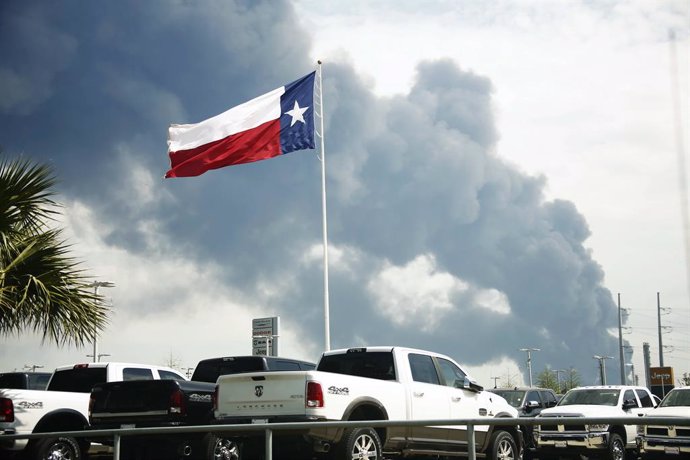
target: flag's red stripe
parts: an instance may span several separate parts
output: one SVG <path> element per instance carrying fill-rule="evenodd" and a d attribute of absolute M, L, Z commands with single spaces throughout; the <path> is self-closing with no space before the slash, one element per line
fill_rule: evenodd
<path fill-rule="evenodd" d="M 280 122 L 278 118 L 257 127 L 192 149 L 173 152 L 169 152 L 171 168 L 166 174 L 165 178 L 198 176 L 209 170 L 221 168 L 227 166 L 258 161 L 274 157 L 280 154 Z"/>

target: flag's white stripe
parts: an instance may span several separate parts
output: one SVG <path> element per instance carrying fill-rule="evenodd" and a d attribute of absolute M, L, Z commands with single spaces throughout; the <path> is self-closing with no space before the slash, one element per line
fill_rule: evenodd
<path fill-rule="evenodd" d="M 269 121 L 279 118 L 281 114 L 280 99 L 285 92 L 285 87 L 283 86 L 230 109 L 220 114 L 196 124 L 172 124 L 169 129 L 168 150 L 172 152 L 194 148 L 222 139 L 231 135 L 251 129 Z"/>

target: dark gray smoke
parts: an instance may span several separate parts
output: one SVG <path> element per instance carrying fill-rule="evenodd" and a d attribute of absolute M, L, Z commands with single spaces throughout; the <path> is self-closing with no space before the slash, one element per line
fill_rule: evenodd
<path fill-rule="evenodd" d="M 307 257 L 321 242 L 320 167 L 315 151 L 297 152 L 274 160 L 213 171 L 194 179 L 161 180 L 157 185 L 173 198 L 138 208 L 118 155 L 124 146 L 156 177 L 162 177 L 168 165 L 165 145 L 167 124 L 199 121 L 311 72 L 314 65 L 308 58 L 310 42 L 288 2 L 229 1 L 3 2 L 0 9 L 0 143 L 8 153 L 21 153 L 55 165 L 64 195 L 91 204 L 103 222 L 116 221 L 119 230 L 108 236 L 108 244 L 129 252 L 145 254 L 154 251 L 138 225 L 143 219 L 155 221 L 161 236 L 180 243 L 173 255 L 223 267 L 223 283 L 252 298 L 264 282 L 289 285 L 270 308 L 300 325 L 306 340 L 322 344 L 322 283 L 320 257 Z M 348 64 L 329 62 L 324 66 L 325 82 L 329 238 L 332 245 L 331 286 L 331 331 L 333 348 L 362 344 L 398 344 L 443 351 L 473 366 L 504 357 L 522 361 L 521 347 L 541 347 L 539 361 L 560 369 L 575 366 L 589 383 L 595 373 L 592 354 L 615 354 L 617 341 L 607 330 L 617 325 L 616 308 L 610 292 L 603 285 L 603 271 L 583 245 L 591 232 L 574 204 L 565 200 L 545 201 L 543 191 L 547 178 L 527 176 L 505 161 L 497 146 L 500 129 L 494 118 L 491 78 L 462 68 L 462 63 L 442 60 L 419 63 L 416 80 L 409 94 L 383 99 L 374 96 Z M 121 314 L 169 309 L 167 299 L 158 298 L 143 305 L 118 305 Z"/>

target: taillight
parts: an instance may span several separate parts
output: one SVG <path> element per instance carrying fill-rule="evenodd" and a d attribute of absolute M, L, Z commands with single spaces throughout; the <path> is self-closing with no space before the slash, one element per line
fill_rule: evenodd
<path fill-rule="evenodd" d="M 14 413 L 12 400 L 7 398 L 0 398 L 0 422 L 14 422 Z"/>
<path fill-rule="evenodd" d="M 91 393 L 89 401 L 88 412 L 88 417 L 91 418 L 95 401 L 95 397 L 93 393 Z"/>
<path fill-rule="evenodd" d="M 214 392 L 212 396 L 212 409 L 214 412 L 218 410 L 218 405 L 219 389 L 218 385 L 215 385 Z"/>
<path fill-rule="evenodd" d="M 183 392 L 178 388 L 170 396 L 169 407 L 168 414 L 175 414 L 186 415 L 186 406 Z"/>
<path fill-rule="evenodd" d="M 307 383 L 306 400 L 306 404 L 305 402 L 307 408 L 317 408 L 324 407 L 324 401 L 322 388 L 320 384 L 316 382 L 310 381 Z"/>

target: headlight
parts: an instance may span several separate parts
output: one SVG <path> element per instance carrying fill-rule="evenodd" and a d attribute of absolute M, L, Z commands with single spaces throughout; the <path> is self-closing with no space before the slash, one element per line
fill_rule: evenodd
<path fill-rule="evenodd" d="M 606 424 L 593 424 L 587 426 L 587 430 L 590 431 L 607 431 L 610 425 Z"/>

